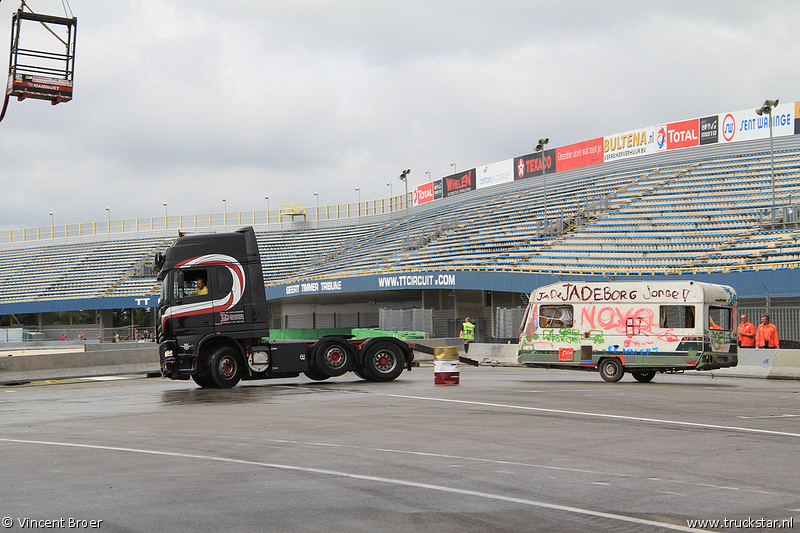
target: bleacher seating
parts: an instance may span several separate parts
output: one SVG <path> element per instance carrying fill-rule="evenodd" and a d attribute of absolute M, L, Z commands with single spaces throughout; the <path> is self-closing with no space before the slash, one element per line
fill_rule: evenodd
<path fill-rule="evenodd" d="M 332 276 L 341 277 L 396 270 L 474 269 L 593 274 L 659 272 L 720 272 L 732 269 L 791 268 L 800 258 L 800 141 L 796 147 L 775 152 L 775 192 L 777 212 L 773 220 L 772 177 L 769 152 L 711 155 L 684 161 L 653 163 L 649 165 L 585 175 L 574 173 L 567 179 L 548 179 L 547 191 L 518 182 L 502 187 L 494 187 L 412 208 L 408 217 L 402 210 L 393 218 L 364 217 L 341 226 L 303 224 L 301 228 L 277 230 L 256 226 L 266 284 L 273 284 L 295 279 Z M 117 237 L 112 240 L 41 242 L 19 246 L 0 246 L 0 303 L 26 301 L 156 294 L 156 278 L 136 274 L 137 269 L 173 239 L 163 231 L 146 236 Z"/>

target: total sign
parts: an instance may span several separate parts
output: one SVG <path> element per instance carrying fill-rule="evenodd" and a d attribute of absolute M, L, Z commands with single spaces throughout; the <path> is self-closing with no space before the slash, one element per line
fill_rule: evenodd
<path fill-rule="evenodd" d="M 699 146 L 699 119 L 691 119 L 683 121 L 664 125 L 656 125 L 656 147 L 657 151 L 661 151 L 695 146 Z"/>
<path fill-rule="evenodd" d="M 413 191 L 413 205 L 417 205 L 431 201 L 434 199 L 433 190 L 433 183 L 430 182 L 423 185 L 416 187 Z"/>

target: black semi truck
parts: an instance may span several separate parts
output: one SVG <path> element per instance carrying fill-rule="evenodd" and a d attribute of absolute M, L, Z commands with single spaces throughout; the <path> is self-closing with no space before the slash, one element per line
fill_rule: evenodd
<path fill-rule="evenodd" d="M 269 308 L 267 303 L 260 256 L 253 227 L 244 227 L 234 232 L 194 234 L 181 233 L 165 252 L 156 254 L 154 268 L 161 283 L 157 328 L 162 376 L 171 379 L 192 379 L 202 387 L 231 388 L 241 380 L 297 377 L 302 373 L 312 380 L 323 380 L 352 371 L 363 379 L 371 381 L 390 381 L 396 379 L 406 367 L 410 370 L 414 356 L 412 348 L 404 341 L 391 337 L 378 337 L 354 341 L 350 336 L 330 336 L 308 341 L 269 341 Z"/>

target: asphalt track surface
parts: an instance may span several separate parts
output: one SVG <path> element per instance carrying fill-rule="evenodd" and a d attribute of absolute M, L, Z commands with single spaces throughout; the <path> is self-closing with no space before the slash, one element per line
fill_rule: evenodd
<path fill-rule="evenodd" d="M 574 532 L 785 531 L 800 527 L 800 382 L 712 377 L 708 374 L 660 375 L 644 385 L 627 376 L 617 384 L 604 383 L 596 373 L 505 368 L 462 368 L 459 386 L 434 386 L 432 366 L 405 373 L 393 383 L 368 383 L 349 375 L 323 382 L 297 379 L 247 382 L 231 390 L 202 390 L 192 383 L 152 379 L 92 380 L 0 387 L 0 517 L 6 530 L 96 530 L 110 532 L 263 532 Z M 719 520 L 696 527 L 690 527 L 690 520 Z"/>

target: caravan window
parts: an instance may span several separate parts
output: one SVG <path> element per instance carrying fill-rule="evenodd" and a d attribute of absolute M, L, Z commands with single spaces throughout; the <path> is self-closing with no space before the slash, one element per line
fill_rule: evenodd
<path fill-rule="evenodd" d="M 731 308 L 719 307 L 712 307 L 709 308 L 709 329 L 729 331 L 733 329 L 731 318 Z"/>
<path fill-rule="evenodd" d="M 540 307 L 539 318 L 539 326 L 543 328 L 571 328 L 573 325 L 573 307 L 570 305 L 548 306 L 544 305 Z"/>
<path fill-rule="evenodd" d="M 660 319 L 659 324 L 661 328 L 695 328 L 695 311 L 694 306 L 678 306 L 662 305 L 660 308 Z"/>

